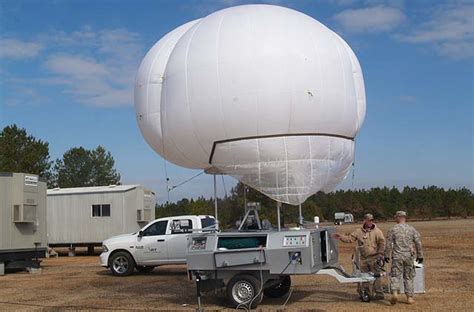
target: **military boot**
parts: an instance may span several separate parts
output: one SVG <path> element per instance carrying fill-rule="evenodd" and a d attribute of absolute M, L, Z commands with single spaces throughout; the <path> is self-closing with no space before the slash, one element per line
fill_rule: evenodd
<path fill-rule="evenodd" d="M 408 296 L 407 294 L 407 304 L 414 304 L 415 302 L 413 297 L 412 296 Z"/>
<path fill-rule="evenodd" d="M 374 296 L 374 300 L 384 300 L 384 293 L 382 292 L 376 292 Z"/>
<path fill-rule="evenodd" d="M 394 305 L 397 303 L 398 299 L 398 292 L 392 292 L 392 295 L 390 301 L 391 304 Z"/>

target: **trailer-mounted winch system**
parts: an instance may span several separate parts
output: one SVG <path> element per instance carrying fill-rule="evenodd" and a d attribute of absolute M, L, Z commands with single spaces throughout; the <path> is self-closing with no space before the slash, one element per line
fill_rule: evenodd
<path fill-rule="evenodd" d="M 189 277 L 197 282 L 198 298 L 200 293 L 226 287 L 227 301 L 234 307 L 255 308 L 260 302 L 264 295 L 272 298 L 289 296 L 292 275 L 323 274 L 332 276 L 342 283 L 355 283 L 370 282 L 379 277 L 369 273 L 354 272 L 353 274 L 346 273 L 342 267 L 338 267 L 338 253 L 336 241 L 332 236 L 335 231 L 334 227 L 303 228 L 289 229 L 275 229 L 265 230 L 261 228 L 245 231 L 215 231 L 190 234 L 188 239 L 187 256 L 187 266 Z M 255 218 L 259 220 L 257 209 L 248 209 L 242 223 L 247 223 L 247 218 Z M 361 299 L 369 300 L 368 294 L 361 294 Z"/>

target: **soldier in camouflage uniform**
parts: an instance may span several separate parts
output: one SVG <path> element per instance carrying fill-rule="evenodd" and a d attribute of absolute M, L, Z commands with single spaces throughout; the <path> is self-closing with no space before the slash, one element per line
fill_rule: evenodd
<path fill-rule="evenodd" d="M 343 235 L 336 233 L 334 237 L 345 243 L 352 243 L 357 242 L 357 251 L 359 254 L 359 267 L 361 272 L 381 273 L 383 270 L 384 261 L 385 239 L 382 231 L 378 228 L 374 222 L 374 218 L 372 214 L 369 213 L 364 216 L 364 225 L 348 235 Z M 377 279 L 374 284 L 374 290 L 375 294 L 374 299 L 384 299 L 383 287 L 381 279 Z M 363 283 L 362 290 L 369 290 L 369 283 Z M 358 286 L 359 293 L 361 289 Z"/>
<path fill-rule="evenodd" d="M 390 301 L 393 306 L 398 300 L 398 294 L 400 290 L 400 285 L 403 279 L 405 293 L 407 297 L 407 304 L 414 304 L 414 288 L 413 284 L 415 275 L 415 271 L 414 262 L 415 258 L 418 263 L 423 263 L 423 255 L 420 234 L 411 226 L 406 223 L 406 212 L 402 211 L 398 211 L 395 216 L 397 224 L 392 227 L 387 234 L 385 256 L 385 261 L 388 262 L 392 259 L 392 263 L 390 277 L 392 296 Z"/>

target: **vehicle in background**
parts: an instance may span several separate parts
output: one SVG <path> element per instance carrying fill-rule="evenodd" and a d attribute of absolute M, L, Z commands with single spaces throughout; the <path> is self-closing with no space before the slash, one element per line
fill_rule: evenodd
<path fill-rule="evenodd" d="M 101 265 L 110 269 L 113 275 L 120 276 L 126 276 L 132 274 L 135 269 L 139 272 L 151 272 L 157 265 L 174 264 L 186 264 L 187 237 L 189 233 L 198 232 L 203 229 L 215 227 L 215 219 L 213 216 L 201 215 L 186 215 L 184 216 L 178 216 L 161 218 L 151 222 L 136 233 L 116 236 L 105 240 L 102 245 L 103 251 L 100 256 Z"/>
<path fill-rule="evenodd" d="M 339 225 L 347 223 L 352 223 L 354 222 L 354 218 L 352 214 L 348 213 L 340 212 L 336 212 L 334 218 L 334 223 L 335 225 Z"/>

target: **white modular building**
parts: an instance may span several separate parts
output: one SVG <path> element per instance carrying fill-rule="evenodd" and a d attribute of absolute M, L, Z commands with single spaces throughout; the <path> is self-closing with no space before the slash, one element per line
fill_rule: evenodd
<path fill-rule="evenodd" d="M 155 219 L 155 193 L 140 185 L 112 185 L 108 186 L 48 189 L 47 196 L 48 245 L 54 247 L 67 247 L 86 246 L 91 247 L 101 245 L 102 241 L 113 236 L 137 231 L 148 222 Z"/>
<path fill-rule="evenodd" d="M 5 269 L 30 268 L 35 268 L 39 267 L 39 263 L 38 258 L 44 258 L 46 254 L 47 240 L 46 230 L 47 226 L 46 222 L 46 182 L 37 175 L 33 174 L 22 173 L 0 172 L 0 275 L 3 275 Z"/>

